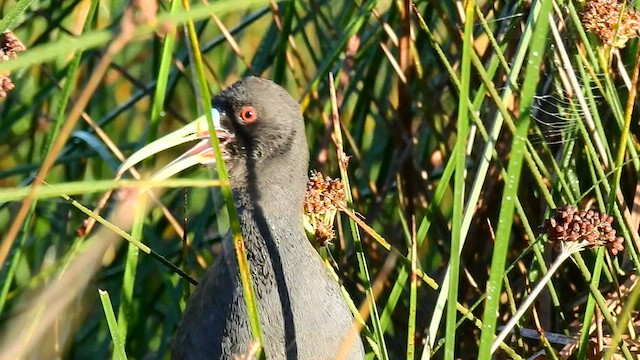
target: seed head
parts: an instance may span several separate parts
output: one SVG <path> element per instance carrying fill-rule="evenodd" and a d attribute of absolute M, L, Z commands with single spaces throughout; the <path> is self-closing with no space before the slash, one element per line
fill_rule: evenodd
<path fill-rule="evenodd" d="M 17 53 L 25 50 L 26 48 L 18 38 L 10 31 L 6 31 L 0 35 L 0 62 L 4 62 L 17 57 Z M 9 72 L 0 73 L 0 97 L 7 97 L 7 92 L 13 90 L 15 86 L 11 80 Z"/>
<path fill-rule="evenodd" d="M 323 177 L 320 172 L 312 171 L 307 185 L 307 189 L 304 202 L 305 226 L 313 241 L 314 245 L 319 246 L 328 246 L 335 236 L 333 228 L 333 223 L 338 210 L 340 207 L 345 205 L 345 197 L 343 189 L 343 184 L 337 179 L 333 179 L 329 177 Z"/>
<path fill-rule="evenodd" d="M 615 47 L 621 48 L 625 47 L 627 41 L 637 37 L 640 29 L 640 13 L 628 5 L 623 12 L 623 4 L 615 0 L 587 0 L 583 14 L 582 22 L 586 30 L 596 33 L 605 44 Z"/>
<path fill-rule="evenodd" d="M 555 242 L 584 242 L 588 247 L 607 246 L 614 256 L 624 249 L 622 237 L 616 236 L 616 231 L 612 226 L 614 219 L 605 213 L 600 213 L 591 209 L 587 210 L 580 210 L 575 206 L 567 204 L 563 207 L 556 209 L 549 219 L 546 219 L 543 224 L 539 229 L 542 233 L 546 233 L 550 241 Z"/>

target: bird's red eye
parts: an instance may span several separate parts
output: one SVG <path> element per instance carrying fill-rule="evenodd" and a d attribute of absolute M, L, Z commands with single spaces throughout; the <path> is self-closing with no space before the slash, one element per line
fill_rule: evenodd
<path fill-rule="evenodd" d="M 251 123 L 257 120 L 258 115 L 257 111 L 254 107 L 248 106 L 245 107 L 243 107 L 240 113 L 240 115 L 242 119 L 245 123 Z"/>

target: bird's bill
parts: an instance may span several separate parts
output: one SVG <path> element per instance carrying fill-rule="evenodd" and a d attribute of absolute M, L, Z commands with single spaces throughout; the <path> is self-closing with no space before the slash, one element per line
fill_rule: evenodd
<path fill-rule="evenodd" d="M 210 143 L 210 134 L 206 116 L 201 116 L 187 125 L 148 144 L 133 154 L 121 164 L 118 170 L 118 176 L 122 174 L 140 162 L 160 152 L 188 142 L 198 141 L 199 142 L 183 154 L 168 164 L 152 176 L 151 180 L 164 180 L 182 171 L 195 165 L 201 164 L 203 165 L 215 163 L 215 155 Z M 216 136 L 220 139 L 224 138 L 228 133 L 220 124 L 220 113 L 215 107 L 212 111 L 213 124 L 216 131 Z"/>

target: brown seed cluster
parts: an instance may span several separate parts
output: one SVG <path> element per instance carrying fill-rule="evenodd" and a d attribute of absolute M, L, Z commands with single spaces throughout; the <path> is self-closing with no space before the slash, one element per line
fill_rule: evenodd
<path fill-rule="evenodd" d="M 4 62 L 17 57 L 17 53 L 25 50 L 26 48 L 18 38 L 10 31 L 6 31 L 0 35 L 0 62 Z M 7 92 L 13 90 L 15 86 L 10 78 L 10 71 L 0 73 L 0 97 L 7 97 Z"/>
<path fill-rule="evenodd" d="M 624 5 L 616 0 L 587 0 L 583 14 L 583 24 L 586 30 L 596 33 L 605 44 L 615 47 L 621 48 L 625 47 L 627 41 L 637 37 L 640 29 L 640 12 L 633 9 L 629 3 L 624 9 L 621 20 L 620 17 Z"/>
<path fill-rule="evenodd" d="M 614 255 L 624 249 L 622 237 L 616 236 L 616 231 L 612 226 L 614 218 L 604 213 L 599 213 L 591 209 L 587 210 L 580 210 L 575 206 L 567 204 L 564 207 L 556 209 L 551 217 L 545 221 L 540 230 L 548 235 L 549 240 L 556 242 L 560 241 L 567 242 L 585 242 L 589 247 L 603 246 L 607 246 Z"/>
<path fill-rule="evenodd" d="M 312 230 L 311 232 L 315 246 L 323 247 L 329 245 L 330 241 L 334 239 L 335 235 L 333 224 L 336 214 L 340 207 L 346 204 L 343 188 L 343 184 L 337 179 L 333 179 L 329 177 L 324 177 L 320 172 L 312 171 L 307 186 L 304 204 L 304 209 L 306 221 Z"/>

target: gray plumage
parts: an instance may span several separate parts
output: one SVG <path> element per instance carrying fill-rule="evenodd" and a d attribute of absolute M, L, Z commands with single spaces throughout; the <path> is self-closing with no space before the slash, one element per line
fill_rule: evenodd
<path fill-rule="evenodd" d="M 223 151 L 239 216 L 252 276 L 267 359 L 334 359 L 353 322 L 353 318 L 342 296 L 338 285 L 328 274 L 319 256 L 307 239 L 303 230 L 302 213 L 309 157 L 303 121 L 299 106 L 284 89 L 270 81 L 254 77 L 249 77 L 237 82 L 216 97 L 212 105 L 221 112 L 221 124 L 231 133 L 231 138 L 223 144 Z M 227 238 L 216 264 L 209 269 L 190 298 L 173 344 L 172 358 L 177 359 L 232 359 L 234 355 L 244 355 L 252 339 L 233 243 Z M 364 359 L 362 340 L 356 336 L 356 341 L 352 344 L 348 359 Z M 247 106 L 252 106 L 257 111 L 257 120 L 250 123 L 243 123 L 240 113 Z"/>

